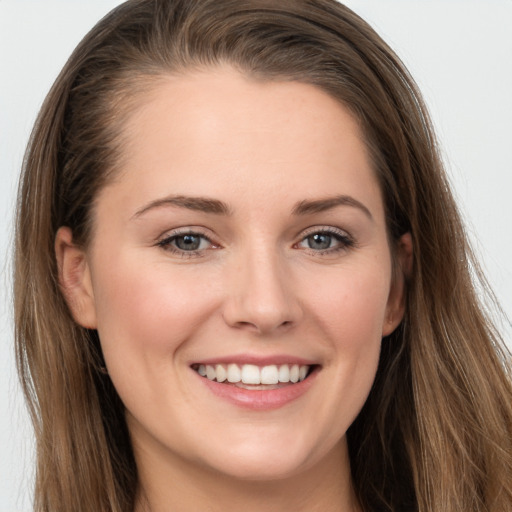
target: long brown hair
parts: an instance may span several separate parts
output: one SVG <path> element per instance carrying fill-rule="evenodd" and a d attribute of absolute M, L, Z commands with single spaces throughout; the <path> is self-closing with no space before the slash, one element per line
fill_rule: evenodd
<path fill-rule="evenodd" d="M 409 231 L 413 239 L 414 263 L 408 286 L 406 317 L 399 328 L 383 341 L 379 370 L 371 394 L 348 434 L 353 482 L 364 511 L 476 512 L 512 510 L 512 391 L 509 356 L 476 294 L 472 276 L 485 283 L 470 249 L 442 167 L 428 114 L 415 84 L 396 55 L 367 24 L 347 8 L 333 0 L 130 0 L 104 17 L 81 42 L 58 77 L 43 106 L 30 139 L 19 190 L 15 250 L 15 316 L 18 369 L 30 409 L 37 439 L 36 512 L 132 511 L 137 490 L 137 472 L 121 402 L 103 369 L 98 333 L 75 324 L 59 289 L 53 244 L 58 227 L 71 226 L 75 243 L 86 245 L 90 237 L 90 211 L 98 191 L 113 177 L 122 154 L 121 130 L 125 119 L 153 84 L 167 74 L 228 63 L 255 80 L 294 80 L 312 84 L 332 95 L 352 111 L 361 124 L 383 194 L 390 241 Z"/>

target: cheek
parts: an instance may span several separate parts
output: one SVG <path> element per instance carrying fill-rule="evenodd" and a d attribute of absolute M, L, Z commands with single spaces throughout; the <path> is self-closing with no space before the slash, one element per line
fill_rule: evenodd
<path fill-rule="evenodd" d="M 322 294 L 315 296 L 316 326 L 320 325 L 323 331 L 320 337 L 324 345 L 329 346 L 329 358 L 326 368 L 329 372 L 333 398 L 331 403 L 326 403 L 324 413 L 332 418 L 332 423 L 338 425 L 338 431 L 325 433 L 329 437 L 346 431 L 361 409 L 369 393 L 377 372 L 382 336 L 382 327 L 386 314 L 387 299 L 389 291 L 389 282 L 385 272 L 379 271 L 379 266 L 372 272 L 372 266 L 367 266 L 365 272 L 359 272 L 355 269 L 327 282 Z"/>
<path fill-rule="evenodd" d="M 325 285 L 312 296 L 311 302 L 323 326 L 329 333 L 329 337 L 340 349 L 357 352 L 363 349 L 367 343 L 373 344 L 376 340 L 380 342 L 382 335 L 382 328 L 386 315 L 390 284 L 388 272 L 383 271 L 381 265 L 376 266 L 366 265 L 362 270 L 355 268 L 345 269 L 336 276 L 325 280 Z"/>
<path fill-rule="evenodd" d="M 106 359 L 120 358 L 128 362 L 130 355 L 134 357 L 133 363 L 137 363 L 137 355 L 151 355 L 165 356 L 176 352 L 180 347 L 194 332 L 201 328 L 215 307 L 215 292 L 211 287 L 205 286 L 200 279 L 186 272 L 170 272 L 169 266 L 160 264 L 152 265 L 149 271 L 141 271 L 142 266 L 136 262 L 122 262 L 106 275 L 97 275 L 97 282 L 102 284 L 94 287 L 100 292 L 95 293 L 98 331 Z"/>

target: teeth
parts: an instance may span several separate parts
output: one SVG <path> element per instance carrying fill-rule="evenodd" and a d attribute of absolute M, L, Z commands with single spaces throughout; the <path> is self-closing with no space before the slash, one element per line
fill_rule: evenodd
<path fill-rule="evenodd" d="M 216 372 L 214 367 L 212 366 L 207 365 L 206 368 L 206 377 L 210 380 L 214 380 L 216 377 Z"/>
<path fill-rule="evenodd" d="M 242 365 L 241 367 L 236 364 L 230 364 L 226 365 L 218 364 L 216 365 L 200 365 L 194 369 L 202 376 L 207 378 L 212 381 L 223 382 L 227 380 L 230 383 L 240 383 L 254 385 L 274 385 L 280 383 L 296 383 L 305 379 L 311 366 L 294 364 L 292 365 L 285 364 L 279 366 L 275 365 L 271 365 L 260 367 L 250 364 Z"/>
<path fill-rule="evenodd" d="M 279 376 L 277 366 L 273 365 L 269 366 L 266 366 L 261 369 L 261 384 L 277 384 L 279 381 Z"/>
<path fill-rule="evenodd" d="M 288 365 L 282 365 L 279 367 L 279 371 L 278 376 L 279 382 L 285 383 L 290 381 L 290 370 Z"/>
<path fill-rule="evenodd" d="M 257 366 L 253 365 L 243 365 L 241 372 L 241 379 L 244 384 L 255 384 L 257 385 L 261 383 L 261 377 L 260 370 Z"/>
<path fill-rule="evenodd" d="M 293 384 L 294 383 L 298 382 L 299 378 L 299 366 L 297 365 L 293 365 L 290 370 L 290 380 Z"/>
<path fill-rule="evenodd" d="M 216 365 L 215 369 L 216 375 L 216 380 L 219 382 L 224 382 L 227 378 L 227 372 L 223 366 L 221 365 Z"/>
<path fill-rule="evenodd" d="M 236 383 L 241 381 L 241 371 L 237 364 L 229 364 L 227 367 L 227 378 L 228 382 L 232 383 Z"/>

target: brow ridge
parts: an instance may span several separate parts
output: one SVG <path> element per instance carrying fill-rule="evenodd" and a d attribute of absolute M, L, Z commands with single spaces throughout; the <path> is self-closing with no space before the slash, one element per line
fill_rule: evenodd
<path fill-rule="evenodd" d="M 313 200 L 304 200 L 297 203 L 294 207 L 292 213 L 295 215 L 305 215 L 323 212 L 339 206 L 349 206 L 357 208 L 363 212 L 369 219 L 373 220 L 373 217 L 369 209 L 362 203 L 353 197 L 346 195 L 336 195 L 336 196 Z"/>
<path fill-rule="evenodd" d="M 207 213 L 219 215 L 231 215 L 231 211 L 228 205 L 222 201 L 216 199 L 205 197 L 197 197 L 181 195 L 174 195 L 152 201 L 137 211 L 133 217 L 138 218 L 150 210 L 167 206 L 174 206 Z M 373 219 L 372 215 L 368 208 L 362 203 L 351 196 L 343 195 L 336 196 L 313 200 L 304 200 L 297 202 L 292 210 L 292 214 L 299 216 L 323 212 L 334 208 L 338 206 L 350 206 L 360 209 L 368 218 Z"/>
<path fill-rule="evenodd" d="M 133 217 L 138 218 L 150 210 L 167 206 L 174 206 L 201 212 L 220 215 L 230 215 L 231 213 L 227 204 L 219 200 L 205 197 L 196 197 L 181 195 L 176 195 L 158 199 L 153 201 L 143 207 L 136 212 Z"/>

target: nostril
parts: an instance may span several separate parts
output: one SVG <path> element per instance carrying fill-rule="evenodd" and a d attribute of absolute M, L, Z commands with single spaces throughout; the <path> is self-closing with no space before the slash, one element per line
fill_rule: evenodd
<path fill-rule="evenodd" d="M 293 321 L 285 320 L 287 321 L 278 322 L 280 321 L 273 322 L 257 321 L 253 322 L 245 321 L 239 321 L 232 324 L 233 327 L 240 329 L 252 331 L 259 333 L 266 333 L 287 328 L 293 325 Z"/>
<path fill-rule="evenodd" d="M 241 328 L 248 328 L 256 330 L 258 330 L 258 328 L 256 325 L 256 324 L 246 321 L 239 321 L 234 324 L 234 327 Z"/>

